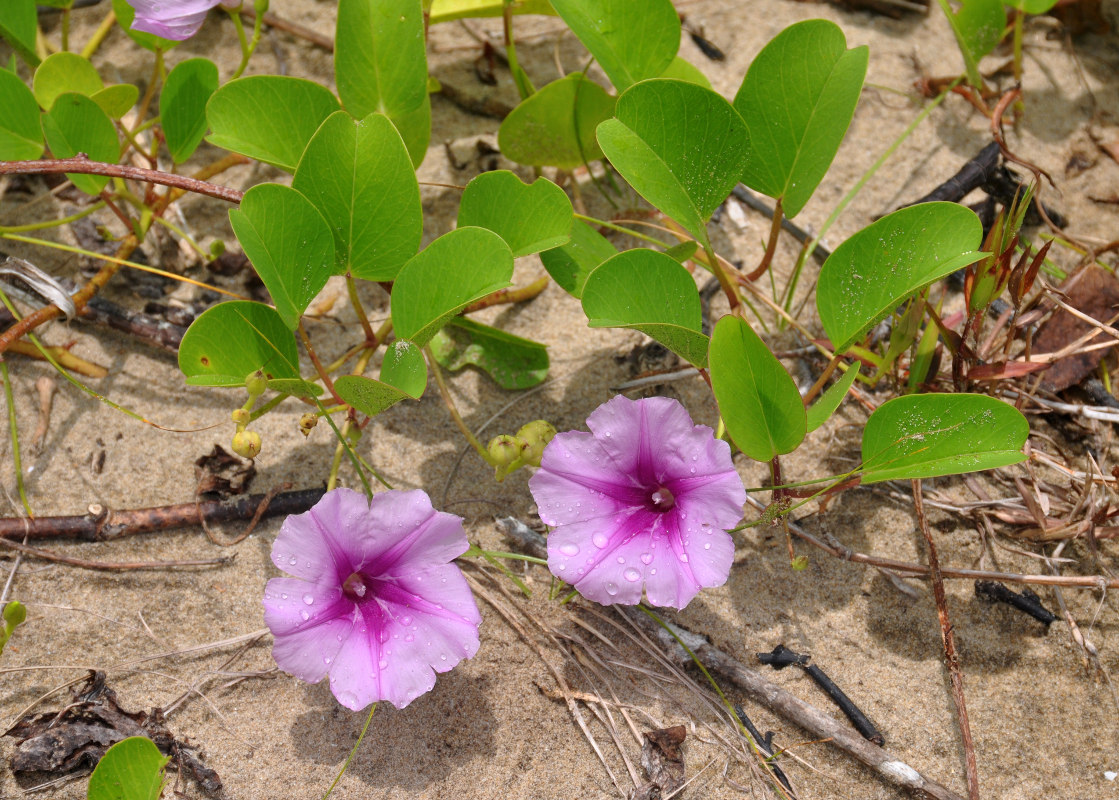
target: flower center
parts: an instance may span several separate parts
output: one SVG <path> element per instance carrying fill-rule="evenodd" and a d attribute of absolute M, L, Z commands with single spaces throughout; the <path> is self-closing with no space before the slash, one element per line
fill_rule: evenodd
<path fill-rule="evenodd" d="M 654 511 L 665 512 L 670 510 L 674 507 L 675 501 L 674 495 L 667 487 L 661 486 L 656 489 L 650 496 L 649 501 L 649 508 Z"/>
<path fill-rule="evenodd" d="M 347 596 L 352 600 L 356 601 L 364 598 L 367 592 L 367 586 L 362 576 L 358 573 L 354 572 L 345 580 L 342 586 L 343 594 Z"/>

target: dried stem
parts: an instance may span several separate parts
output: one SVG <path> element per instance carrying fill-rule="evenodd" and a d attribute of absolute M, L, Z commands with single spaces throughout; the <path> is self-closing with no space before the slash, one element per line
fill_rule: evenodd
<path fill-rule="evenodd" d="M 946 665 L 950 676 L 952 695 L 956 709 L 964 753 L 969 800 L 979 800 L 979 786 L 976 760 L 963 689 L 963 682 L 953 630 L 948 614 L 947 602 L 936 549 L 923 505 L 920 479 L 913 479 L 912 486 L 914 505 L 919 525 L 928 547 L 929 569 L 941 632 Z"/>
<path fill-rule="evenodd" d="M 92 161 L 82 155 L 67 159 L 47 159 L 31 161 L 0 161 L 0 174 L 56 174 L 71 173 L 101 175 L 163 185 L 189 192 L 206 195 L 238 204 L 244 194 L 239 190 L 210 183 L 204 180 L 160 171 L 103 162 Z"/>
<path fill-rule="evenodd" d="M 208 559 L 150 562 L 111 562 L 93 561 L 71 557 L 33 547 L 0 537 L 0 546 L 28 555 L 54 562 L 67 564 L 89 570 L 109 571 L 162 570 L 171 568 L 201 566 L 220 566 L 231 562 L 233 557 L 223 557 L 215 559 Z"/>

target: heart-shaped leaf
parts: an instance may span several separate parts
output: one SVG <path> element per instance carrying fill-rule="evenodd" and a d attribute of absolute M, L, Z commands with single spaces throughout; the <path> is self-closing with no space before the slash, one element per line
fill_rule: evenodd
<path fill-rule="evenodd" d="M 538 385 L 548 376 L 549 360 L 546 345 L 467 319 L 460 318 L 453 320 L 437 333 L 430 343 L 433 355 L 440 364 L 450 371 L 457 371 L 471 364 L 483 370 L 505 390 L 526 389 Z"/>
<path fill-rule="evenodd" d="M 281 76 L 262 75 L 236 79 L 228 82 L 212 95 L 206 107 L 206 114 L 211 130 L 207 140 L 218 146 L 276 166 L 290 173 L 294 171 L 308 143 L 325 119 L 340 108 L 337 100 L 327 88 L 308 80 Z"/>
<path fill-rule="evenodd" d="M 640 330 L 696 366 L 704 367 L 707 360 L 708 338 L 701 332 L 702 318 L 701 299 L 691 274 L 669 255 L 648 249 L 634 249 L 615 255 L 590 273 L 582 290 L 582 305 L 591 327 L 620 327 Z"/>
<path fill-rule="evenodd" d="M 134 106 L 138 99 L 139 93 L 138 87 L 132 84 L 117 84 L 106 87 L 90 96 L 111 119 L 120 119 Z"/>
<path fill-rule="evenodd" d="M 820 395 L 816 402 L 807 409 L 807 432 L 814 431 L 830 418 L 838 408 L 847 394 L 859 373 L 859 365 L 848 366 L 846 373 Z"/>
<path fill-rule="evenodd" d="M 392 281 L 405 262 L 417 253 L 422 235 L 422 211 L 419 188 L 408 152 L 393 124 L 383 114 L 375 113 L 356 123 L 346 112 L 337 112 L 328 118 L 308 144 L 294 176 L 293 186 L 309 199 L 333 229 L 337 274 L 348 270 L 356 277 L 377 281 Z"/>
<path fill-rule="evenodd" d="M 860 95 L 869 59 L 866 45 L 848 51 L 843 33 L 836 24 L 823 20 L 808 20 L 786 28 L 756 55 L 735 98 L 734 106 L 747 124 L 751 151 L 742 180 L 747 186 L 781 201 L 785 215 L 792 218 L 802 210 L 828 169 L 851 122 Z"/>
<path fill-rule="evenodd" d="M 620 93 L 636 82 L 661 75 L 673 60 L 680 46 L 681 26 L 678 14 L 669 0 L 552 0 L 552 6 L 599 63 Z"/>
<path fill-rule="evenodd" d="M 334 244 L 330 226 L 309 200 L 293 188 L 278 184 L 266 183 L 251 187 L 245 194 L 238 208 L 229 212 L 230 222 L 239 241 L 271 296 L 278 312 L 289 329 L 294 329 L 307 306 L 322 289 L 330 276 L 335 263 Z"/>
<path fill-rule="evenodd" d="M 88 800 L 159 800 L 165 781 L 164 768 L 171 757 L 163 755 L 151 739 L 141 736 L 133 736 L 121 740 L 108 749 L 97 765 L 90 778 L 87 796 Z"/>
<path fill-rule="evenodd" d="M 191 324 L 182 340 L 179 351 L 179 366 L 190 385 L 235 387 L 245 385 L 246 377 L 261 368 L 268 379 L 298 378 L 298 356 L 294 336 L 276 310 L 263 304 L 249 301 L 230 301 L 210 307 Z"/>
<path fill-rule="evenodd" d="M 600 145 L 613 165 L 639 194 L 681 225 L 699 241 L 707 242 L 705 222 L 740 179 L 748 156 L 746 125 L 732 106 L 718 94 L 691 83 L 674 80 L 656 79 L 636 84 L 619 97 L 614 118 L 600 123 L 597 133 Z"/>
<path fill-rule="evenodd" d="M 32 88 L 35 98 L 44 110 L 50 110 L 59 96 L 65 93 L 75 93 L 89 97 L 103 88 L 103 83 L 96 70 L 88 60 L 74 53 L 60 52 L 50 56 L 39 65 L 33 77 Z"/>
<path fill-rule="evenodd" d="M 906 299 L 931 283 L 984 257 L 977 249 L 981 244 L 982 226 L 974 212 L 955 203 L 933 202 L 908 207 L 888 215 L 853 235 L 836 249 L 821 268 L 817 290 L 817 307 L 823 327 L 838 351 L 843 352 L 868 330 Z"/>
<path fill-rule="evenodd" d="M 571 169 L 604 157 L 595 137 L 596 126 L 613 115 L 615 101 L 600 86 L 585 78 L 582 73 L 576 72 L 546 85 L 517 105 L 501 124 L 498 136 L 498 146 L 503 155 L 519 163 L 540 166 L 545 165 Z"/>
<path fill-rule="evenodd" d="M 425 95 L 423 102 L 417 109 L 391 119 L 407 148 L 414 168 L 418 168 L 424 160 L 430 142 L 432 122 L 431 117 L 431 104 L 430 95 Z"/>
<path fill-rule="evenodd" d="M 864 429 L 862 448 L 863 467 L 862 484 L 887 480 L 923 478 L 972 472 L 1014 464 L 1025 459 L 1022 448 L 1029 433 L 1028 421 L 1013 406 L 986 395 L 970 394 L 923 394 L 898 397 L 883 403 L 869 418 Z"/>
<path fill-rule="evenodd" d="M 391 299 L 391 312 L 395 333 L 423 347 L 446 322 L 472 302 L 511 284 L 514 258 L 507 244 L 495 233 L 478 227 L 460 227 L 438 238 L 404 265 L 394 283 Z"/>
<path fill-rule="evenodd" d="M 342 399 L 358 410 L 370 416 L 380 413 L 403 399 L 418 399 L 425 391 L 427 380 L 427 369 L 422 352 L 414 343 L 406 340 L 398 340 L 388 347 L 381 370 L 380 381 L 362 376 L 341 376 L 334 384 L 335 390 Z"/>
<path fill-rule="evenodd" d="M 745 321 L 735 316 L 726 315 L 717 322 L 712 336 L 710 352 L 710 374 L 712 386 L 728 434 L 745 454 L 756 461 L 767 462 L 777 455 L 791 452 L 797 448 L 806 435 L 806 413 L 797 387 L 788 373 L 765 344 Z"/>
<path fill-rule="evenodd" d="M 419 108 L 427 94 L 427 73 L 423 11 L 420 0 L 339 0 L 335 46 L 335 77 L 339 95 L 346 108 L 354 117 L 363 118 L 378 110 L 393 120 Z"/>
<path fill-rule="evenodd" d="M 493 231 L 503 238 L 513 252 L 514 257 L 520 257 L 562 245 L 569 241 L 574 217 L 571 203 L 564 191 L 554 183 L 544 178 L 539 178 L 527 186 L 509 170 L 499 170 L 480 174 L 470 181 L 462 195 L 458 217 L 458 227 L 475 226 Z"/>
<path fill-rule="evenodd" d="M 40 123 L 40 114 L 39 107 L 31 91 L 16 74 L 5 69 L 0 69 L 0 107 L 5 111 L 0 117 L 0 160 L 28 160 L 38 158 L 43 152 L 43 135 Z"/>
<path fill-rule="evenodd" d="M 617 254 L 616 248 L 594 228 L 580 220 L 575 220 L 572 229 L 570 241 L 559 247 L 541 252 L 539 257 L 549 274 L 557 284 L 567 292 L 577 298 L 581 298 L 584 285 L 588 275 L 603 262 Z"/>
<path fill-rule="evenodd" d="M 50 111 L 41 117 L 42 129 L 51 152 L 57 158 L 71 158 L 80 153 L 86 154 L 92 161 L 115 162 L 120 154 L 120 147 L 115 126 L 102 109 L 91 98 L 75 93 L 66 93 L 57 97 Z M 68 177 L 78 189 L 92 195 L 98 195 L 110 178 L 103 176 L 67 173 Z"/>
<path fill-rule="evenodd" d="M 36 41 L 38 29 L 37 8 L 35 0 L 5 0 L 4 13 L 0 15 L 0 34 L 7 42 L 30 66 L 35 67 L 41 62 L 36 50 Z"/>
<path fill-rule="evenodd" d="M 189 158 L 202 140 L 207 128 L 206 105 L 220 83 L 217 66 L 211 61 L 203 58 L 193 58 L 180 63 L 168 75 L 159 101 L 160 118 L 168 149 L 175 163 L 182 163 Z"/>

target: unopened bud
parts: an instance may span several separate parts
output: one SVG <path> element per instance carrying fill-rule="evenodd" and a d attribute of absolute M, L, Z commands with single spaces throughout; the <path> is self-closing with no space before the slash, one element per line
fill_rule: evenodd
<path fill-rule="evenodd" d="M 251 413 L 247 410 L 243 408 L 238 408 L 231 412 L 232 421 L 242 428 L 251 421 Z"/>
<path fill-rule="evenodd" d="M 556 434 L 556 429 L 548 422 L 544 420 L 537 420 L 524 425 L 518 432 L 516 437 L 522 441 L 521 457 L 525 463 L 539 468 L 543 450 Z"/>
<path fill-rule="evenodd" d="M 352 426 L 345 432 L 345 436 L 348 442 L 352 445 L 358 443 L 361 439 L 363 435 L 362 429 L 356 426 Z"/>
<path fill-rule="evenodd" d="M 316 414 L 308 412 L 302 415 L 299 421 L 299 430 L 305 437 L 310 435 L 311 431 L 317 426 L 318 418 Z"/>
<path fill-rule="evenodd" d="M 493 438 L 487 446 L 487 451 L 492 461 L 495 466 L 506 467 L 512 464 L 520 458 L 522 443 L 515 437 L 507 434 L 503 434 Z"/>
<path fill-rule="evenodd" d="M 241 430 L 234 435 L 232 441 L 232 449 L 238 455 L 246 458 L 253 459 L 258 455 L 262 447 L 262 441 L 260 435 L 254 431 L 246 430 Z"/>
<path fill-rule="evenodd" d="M 257 397 L 265 392 L 267 388 L 267 379 L 263 371 L 258 369 L 247 376 L 245 382 L 246 388 L 250 396 Z"/>
<path fill-rule="evenodd" d="M 26 608 L 20 601 L 11 601 L 4 606 L 3 611 L 3 619 L 9 632 L 26 620 L 27 614 Z"/>

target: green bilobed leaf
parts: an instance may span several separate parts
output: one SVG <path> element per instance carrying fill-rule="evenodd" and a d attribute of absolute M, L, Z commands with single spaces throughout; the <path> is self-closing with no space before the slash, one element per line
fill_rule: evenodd
<path fill-rule="evenodd" d="M 502 16 L 504 5 L 503 0 L 435 0 L 431 3 L 430 14 L 430 25 L 459 19 Z M 529 14 L 556 15 L 548 0 L 520 0 L 512 5 L 513 14 Z"/>
<path fill-rule="evenodd" d="M 705 223 L 713 211 L 729 194 L 742 175 L 748 155 L 746 126 L 729 102 L 714 92 L 688 82 L 659 79 L 636 84 L 619 97 L 614 118 L 600 123 L 597 133 L 600 145 L 614 166 L 638 193 L 681 225 L 699 241 L 707 241 Z"/>
<path fill-rule="evenodd" d="M 425 158 L 430 141 L 432 124 L 431 117 L 431 104 L 430 95 L 426 95 L 420 106 L 411 112 L 391 119 L 406 146 L 412 161 L 413 167 L 418 168 Z"/>
<path fill-rule="evenodd" d="M 132 84 L 117 84 L 106 87 L 90 96 L 111 119 L 119 119 L 127 113 L 135 104 L 139 96 L 138 87 Z"/>
<path fill-rule="evenodd" d="M 387 347 L 381 369 L 380 380 L 400 390 L 413 399 L 417 399 L 423 395 L 427 385 L 427 365 L 422 350 L 413 342 L 403 339 L 397 339 Z"/>
<path fill-rule="evenodd" d="M 168 75 L 159 101 L 160 118 L 168 150 L 176 164 L 182 163 L 190 157 L 202 140 L 207 128 L 206 107 L 209 100 L 220 84 L 217 66 L 206 58 L 193 58 L 180 63 Z"/>
<path fill-rule="evenodd" d="M 328 118 L 308 144 L 294 176 L 293 186 L 311 202 L 328 222 L 333 233 L 336 263 L 332 271 L 340 274 L 348 270 L 356 277 L 376 281 L 392 281 L 405 262 L 418 251 L 422 236 L 422 211 L 419 188 L 408 152 L 395 127 L 383 114 L 375 113 L 357 123 L 345 112 L 337 112 Z"/>
<path fill-rule="evenodd" d="M 90 778 L 87 796 L 89 800 L 159 800 L 165 782 L 164 767 L 171 758 L 162 754 L 151 739 L 138 736 L 121 740 L 108 749 L 97 765 Z"/>
<path fill-rule="evenodd" d="M 179 366 L 190 385 L 208 386 L 243 387 L 247 376 L 262 368 L 269 379 L 298 379 L 298 356 L 294 335 L 275 309 L 260 303 L 248 301 L 230 301 L 211 307 L 195 320 L 184 335 L 179 352 Z"/>
<path fill-rule="evenodd" d="M 570 241 L 559 247 L 541 252 L 540 257 L 545 268 L 556 283 L 565 291 L 577 298 L 581 298 L 584 285 L 588 275 L 603 262 L 617 254 L 617 249 L 595 229 L 581 220 L 575 220 L 572 229 Z"/>
<path fill-rule="evenodd" d="M 642 80 L 659 76 L 667 69 L 679 50 L 681 31 L 680 19 L 670 0 L 552 0 L 552 6 L 599 63 L 619 92 Z"/>
<path fill-rule="evenodd" d="M 335 76 L 339 95 L 348 112 L 358 119 L 378 111 L 394 120 L 419 108 L 427 94 L 427 73 L 423 14 L 420 0 L 339 0 L 335 46 Z"/>
<path fill-rule="evenodd" d="M 859 373 L 859 365 L 848 366 L 846 373 L 819 396 L 816 402 L 807 409 L 807 431 L 811 432 L 817 429 L 833 415 L 844 399 Z"/>
<path fill-rule="evenodd" d="M 712 386 L 728 434 L 745 454 L 756 461 L 765 462 L 780 454 L 788 453 L 797 448 L 806 435 L 806 413 L 797 387 L 788 373 L 765 344 L 744 320 L 728 315 L 719 320 L 713 332 L 710 351 L 710 374 Z"/>
<path fill-rule="evenodd" d="M 546 85 L 516 106 L 501 124 L 498 136 L 499 149 L 507 157 L 519 163 L 537 166 L 549 165 L 568 170 L 604 157 L 595 137 L 596 126 L 613 115 L 615 100 L 604 89 L 577 72 Z"/>
<path fill-rule="evenodd" d="M 978 88 L 984 85 L 978 66 L 980 59 L 991 52 L 1001 38 L 1007 22 L 1002 0 L 963 0 L 958 12 L 954 12 L 946 0 L 939 0 L 942 9 L 946 16 L 955 35 L 964 60 L 969 82 Z"/>
<path fill-rule="evenodd" d="M 58 97 L 65 93 L 75 93 L 89 97 L 103 89 L 103 83 L 96 70 L 88 60 L 74 53 L 60 52 L 52 55 L 43 61 L 35 71 L 32 83 L 33 94 L 43 110 L 50 110 Z"/>
<path fill-rule="evenodd" d="M 436 334 L 429 345 L 438 363 L 450 371 L 457 371 L 472 364 L 483 370 L 505 390 L 527 389 L 540 384 L 547 376 L 549 361 L 546 345 L 466 319 L 453 320 Z"/>
<path fill-rule="evenodd" d="M 696 366 L 703 367 L 707 362 L 708 338 L 701 332 L 702 318 L 701 302 L 694 280 L 688 271 L 669 255 L 646 249 L 634 249 L 618 254 L 606 261 L 587 277 L 582 294 L 582 305 L 591 327 L 620 327 L 640 330 Z"/>
<path fill-rule="evenodd" d="M 131 26 L 135 16 L 135 12 L 131 5 L 125 0 L 112 0 L 112 4 L 115 15 L 120 26 L 129 37 L 140 46 L 152 52 L 159 51 L 166 52 L 181 43 L 180 41 L 167 39 L 149 33 L 132 30 Z"/>
<path fill-rule="evenodd" d="M 276 166 L 290 173 L 294 171 L 308 143 L 325 119 L 341 107 L 329 89 L 304 79 L 278 76 L 253 76 L 230 81 L 212 95 L 206 107 L 206 116 L 212 133 L 206 139 L 218 146 Z"/>
<path fill-rule="evenodd" d="M 882 404 L 869 418 L 864 429 L 862 448 L 862 484 L 887 480 L 923 478 L 972 472 L 1014 464 L 1025 460 L 1022 448 L 1030 431 L 1026 418 L 1012 406 L 989 396 L 974 394 L 922 394 L 899 397 Z"/>
<path fill-rule="evenodd" d="M 120 154 L 120 147 L 115 126 L 103 110 L 91 99 L 80 94 L 66 93 L 56 99 L 50 111 L 40 117 L 44 135 L 52 153 L 57 158 L 70 158 L 84 152 L 92 161 L 116 162 Z M 93 195 L 98 195 L 110 179 L 104 176 L 77 174 L 66 175 L 80 191 Z"/>
<path fill-rule="evenodd" d="M 427 377 L 427 366 L 421 350 L 414 342 L 398 339 L 387 348 L 379 380 L 351 375 L 340 377 L 334 384 L 335 390 L 342 399 L 356 409 L 370 416 L 380 413 L 400 401 L 406 399 L 418 399 L 426 389 Z"/>
<path fill-rule="evenodd" d="M 270 294 L 278 312 L 289 329 L 294 329 L 307 306 L 322 289 L 332 273 L 335 262 L 334 242 L 329 225 L 309 200 L 293 188 L 278 184 L 266 183 L 254 186 L 246 192 L 238 208 L 229 212 L 230 222 L 241 245 Z"/>
<path fill-rule="evenodd" d="M 480 174 L 469 182 L 461 198 L 458 219 L 458 227 L 474 226 L 491 230 L 503 238 L 513 252 L 514 257 L 520 257 L 559 246 L 569 241 L 574 218 L 571 203 L 565 192 L 554 183 L 544 178 L 539 178 L 530 185 L 526 185 L 510 171 L 500 170 Z"/>
<path fill-rule="evenodd" d="M 38 27 L 36 0 L 4 0 L 4 10 L 0 17 L 0 34 L 15 51 L 32 67 L 38 66 L 40 59 L 36 51 L 36 38 Z"/>
<path fill-rule="evenodd" d="M 708 89 L 712 89 L 709 79 L 695 66 L 680 56 L 676 56 L 665 71 L 657 77 L 694 83 Z"/>
<path fill-rule="evenodd" d="M 833 23 L 823 20 L 810 20 L 789 26 L 763 48 L 751 64 L 733 103 L 745 122 L 749 133 L 750 153 L 742 180 L 748 187 L 781 200 L 785 215 L 792 218 L 802 210 L 829 168 L 852 119 L 860 95 L 868 61 L 868 48 L 863 46 L 848 50 L 843 32 Z"/>
<path fill-rule="evenodd" d="M 478 227 L 460 227 L 438 238 L 404 265 L 394 283 L 391 299 L 391 313 L 396 335 L 423 347 L 447 321 L 472 302 L 511 284 L 514 258 L 507 244 L 495 233 Z"/>
<path fill-rule="evenodd" d="M 43 135 L 40 123 L 40 114 L 39 107 L 31 91 L 15 73 L 0 69 L 0 107 L 5 111 L 0 116 L 0 160 L 29 160 L 38 158 L 43 152 Z"/>
<path fill-rule="evenodd" d="M 982 225 L 973 211 L 954 203 L 935 202 L 916 205 L 893 212 L 853 235 L 836 249 L 821 268 L 817 290 L 817 308 L 825 331 L 839 353 L 844 351 L 904 300 L 931 283 L 983 257 L 977 250 L 981 243 Z"/>

